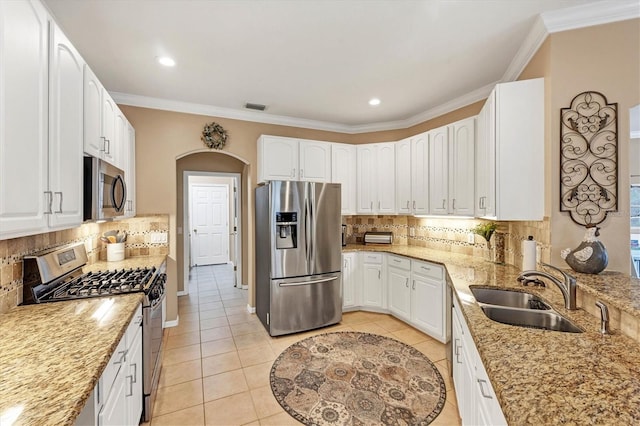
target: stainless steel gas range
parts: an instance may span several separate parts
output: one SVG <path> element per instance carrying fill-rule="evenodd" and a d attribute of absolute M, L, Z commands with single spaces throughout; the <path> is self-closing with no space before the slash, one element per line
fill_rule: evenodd
<path fill-rule="evenodd" d="M 72 300 L 97 297 L 114 296 L 136 292 L 144 292 L 142 329 L 143 349 L 143 391 L 144 395 L 143 410 L 143 421 L 150 421 L 153 397 L 157 388 L 160 372 L 160 363 L 162 356 L 163 301 L 165 297 L 166 271 L 166 262 L 159 267 L 112 270 L 83 273 L 82 268 L 87 264 L 87 255 L 83 242 L 44 251 L 24 258 L 23 304 L 32 304 Z"/>

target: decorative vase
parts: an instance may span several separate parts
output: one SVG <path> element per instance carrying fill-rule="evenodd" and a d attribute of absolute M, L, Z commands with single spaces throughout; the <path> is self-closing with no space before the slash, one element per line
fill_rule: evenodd
<path fill-rule="evenodd" d="M 483 249 L 484 260 L 488 262 L 493 262 L 495 257 L 494 255 L 495 251 L 493 245 L 491 244 L 491 240 L 487 241 L 486 242 L 486 246 L 484 250 Z"/>
<path fill-rule="evenodd" d="M 504 234 L 500 233 L 493 233 L 489 240 L 486 241 L 487 245 L 484 251 L 484 260 L 490 262 L 500 264 L 504 263 L 504 249 L 505 245 Z"/>
<path fill-rule="evenodd" d="M 576 248 L 572 250 L 568 248 L 561 251 L 561 256 L 574 271 L 582 273 L 593 274 L 597 274 L 604 270 L 608 263 L 608 253 L 602 242 L 597 239 L 599 235 L 599 227 L 593 226 L 588 226 L 585 235 L 580 245 Z"/>

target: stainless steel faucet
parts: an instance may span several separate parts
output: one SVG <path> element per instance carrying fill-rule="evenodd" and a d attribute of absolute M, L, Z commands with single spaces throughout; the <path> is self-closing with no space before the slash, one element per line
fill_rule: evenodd
<path fill-rule="evenodd" d="M 526 285 L 530 282 L 534 282 L 536 277 L 546 278 L 547 279 L 558 286 L 564 296 L 565 304 L 565 308 L 571 310 L 576 310 L 576 278 L 553 266 L 545 263 L 540 263 L 546 267 L 552 269 L 562 275 L 563 280 L 561 280 L 555 276 L 547 272 L 534 270 L 528 271 L 523 271 L 516 279 Z"/>

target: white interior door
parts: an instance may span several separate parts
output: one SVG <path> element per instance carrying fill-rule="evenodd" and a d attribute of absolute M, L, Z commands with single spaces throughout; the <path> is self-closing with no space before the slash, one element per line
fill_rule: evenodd
<path fill-rule="evenodd" d="M 229 228 L 228 185 L 206 185 L 192 185 L 191 192 L 192 207 L 191 212 L 191 241 L 192 259 L 194 265 L 204 265 L 225 263 L 229 261 Z"/>

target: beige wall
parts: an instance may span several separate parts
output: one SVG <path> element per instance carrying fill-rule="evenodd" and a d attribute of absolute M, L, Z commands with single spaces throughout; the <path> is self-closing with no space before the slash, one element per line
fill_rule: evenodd
<path fill-rule="evenodd" d="M 629 173 L 630 122 L 629 109 L 640 102 L 640 19 L 552 34 L 550 38 L 551 88 L 550 92 L 551 114 L 547 124 L 550 133 L 551 145 L 550 171 L 553 182 L 551 186 L 551 261 L 555 264 L 565 265 L 560 256 L 560 250 L 568 247 L 575 248 L 584 236 L 584 228 L 574 223 L 566 213 L 559 213 L 559 145 L 560 109 L 570 106 L 571 100 L 578 94 L 585 91 L 598 91 L 607 97 L 609 103 L 618 103 L 618 213 L 610 213 L 601 226 L 601 240 L 609 252 L 609 270 L 627 273 L 630 269 L 629 230 L 630 226 Z"/>

